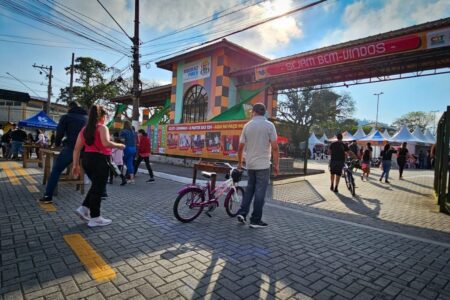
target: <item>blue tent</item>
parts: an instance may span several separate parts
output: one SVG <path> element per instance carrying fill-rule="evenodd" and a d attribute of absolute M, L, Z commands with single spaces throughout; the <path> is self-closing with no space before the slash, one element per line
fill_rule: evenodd
<path fill-rule="evenodd" d="M 23 127 L 40 128 L 45 129 L 56 130 L 57 126 L 57 123 L 55 122 L 49 117 L 47 115 L 44 111 L 40 112 L 34 116 L 28 119 L 20 121 L 18 124 L 19 127 Z"/>

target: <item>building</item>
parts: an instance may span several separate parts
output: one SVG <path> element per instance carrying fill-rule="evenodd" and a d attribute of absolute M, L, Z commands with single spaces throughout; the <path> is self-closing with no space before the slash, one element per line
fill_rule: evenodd
<path fill-rule="evenodd" d="M 271 89 L 266 87 L 264 83 L 255 83 L 239 85 L 233 74 L 243 68 L 248 68 L 269 61 L 269 59 L 224 39 L 218 42 L 156 63 L 158 67 L 172 72 L 172 83 L 164 86 L 143 90 L 140 97 L 140 107 L 148 107 L 163 106 L 166 100 L 170 99 L 170 124 L 206 122 L 242 101 L 246 91 L 256 91 L 251 98 L 251 103 L 262 102 L 267 105 L 269 117 L 274 117 L 276 113 L 276 97 L 269 94 Z M 113 99 L 116 102 L 132 104 L 131 94 Z"/>
<path fill-rule="evenodd" d="M 44 110 L 47 104 L 47 99 L 45 98 L 31 96 L 27 93 L 9 90 L 0 89 L 0 125 L 2 128 L 5 123 L 17 123 L 22 120 L 29 118 Z M 67 106 L 62 104 L 52 103 L 49 115 L 55 122 L 58 122 L 61 116 L 67 112 Z"/>

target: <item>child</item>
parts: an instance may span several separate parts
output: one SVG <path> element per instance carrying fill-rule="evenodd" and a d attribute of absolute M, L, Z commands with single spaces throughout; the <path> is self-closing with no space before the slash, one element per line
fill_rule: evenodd
<path fill-rule="evenodd" d="M 368 149 L 366 149 L 363 154 L 362 159 L 362 171 L 361 178 L 364 182 L 364 175 L 366 175 L 366 180 L 368 180 L 368 177 L 370 173 L 371 154 L 371 151 Z"/>
<path fill-rule="evenodd" d="M 155 181 L 153 171 L 149 162 L 149 158 L 151 150 L 150 147 L 150 140 L 146 132 L 142 129 L 141 128 L 138 132 L 138 156 L 134 166 L 134 175 L 136 175 L 139 166 L 142 161 L 143 160 L 144 160 L 150 177 L 147 181 L 147 182 L 152 183 Z"/>
<path fill-rule="evenodd" d="M 125 185 L 126 183 L 126 179 L 124 175 L 123 174 L 123 150 L 115 148 L 114 149 L 113 147 L 111 156 L 112 162 L 113 162 L 117 165 L 120 171 L 121 172 L 119 176 L 120 176 L 122 181 L 121 185 Z M 111 184 L 113 184 L 113 179 L 114 175 L 113 175 L 112 171 L 110 171 L 109 182 Z M 114 141 L 119 143 L 120 139 L 116 136 L 115 135 L 114 140 Z"/>

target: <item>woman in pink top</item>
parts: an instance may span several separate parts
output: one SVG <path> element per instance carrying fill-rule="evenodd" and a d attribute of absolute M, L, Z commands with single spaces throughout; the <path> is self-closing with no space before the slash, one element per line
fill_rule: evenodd
<path fill-rule="evenodd" d="M 99 105 L 94 105 L 90 108 L 88 123 L 80 132 L 78 136 L 73 154 L 73 165 L 72 172 L 75 177 L 78 177 L 80 173 L 79 159 L 81 150 L 84 146 L 84 151 L 82 164 L 86 174 L 92 182 L 91 186 L 82 205 L 75 212 L 84 220 L 88 221 L 88 226 L 92 227 L 109 225 L 112 221 L 101 216 L 100 211 L 101 197 L 105 190 L 109 174 L 109 168 L 107 161 L 111 153 L 111 148 L 124 149 L 124 145 L 119 143 L 111 142 L 108 128 L 104 124 L 107 113 L 103 107 Z"/>

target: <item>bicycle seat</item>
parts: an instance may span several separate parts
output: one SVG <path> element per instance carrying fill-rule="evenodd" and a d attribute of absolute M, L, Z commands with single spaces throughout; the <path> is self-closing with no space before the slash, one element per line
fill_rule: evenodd
<path fill-rule="evenodd" d="M 210 179 L 212 176 L 216 176 L 216 173 L 214 172 L 208 172 L 202 171 L 201 173 L 203 177 Z"/>

